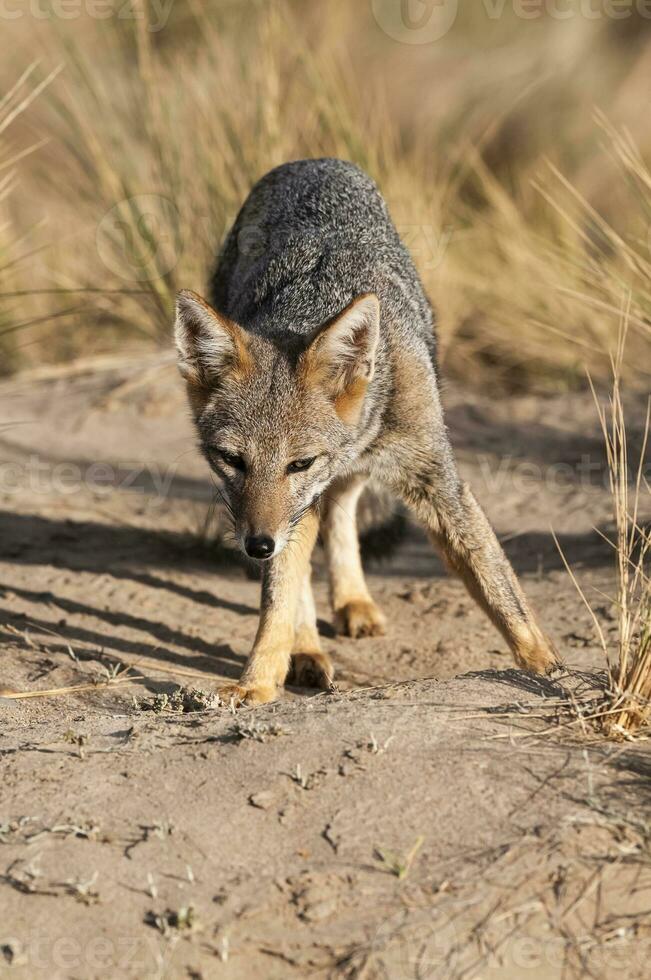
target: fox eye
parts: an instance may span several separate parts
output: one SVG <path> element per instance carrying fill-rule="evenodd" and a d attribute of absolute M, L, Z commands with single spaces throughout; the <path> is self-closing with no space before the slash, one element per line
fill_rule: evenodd
<path fill-rule="evenodd" d="M 244 459 L 239 455 L 228 452 L 224 450 L 219 449 L 215 451 L 217 454 L 225 464 L 237 470 L 244 472 L 246 469 L 246 465 Z"/>
<path fill-rule="evenodd" d="M 310 468 L 317 457 L 312 457 L 310 458 L 305 458 L 293 461 L 287 467 L 287 473 L 294 473 L 304 471 Z"/>

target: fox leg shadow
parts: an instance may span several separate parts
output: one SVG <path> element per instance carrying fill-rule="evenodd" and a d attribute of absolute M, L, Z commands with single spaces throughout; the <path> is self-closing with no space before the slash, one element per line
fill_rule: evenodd
<path fill-rule="evenodd" d="M 357 475 L 348 478 L 335 481 L 327 492 L 321 529 L 327 560 L 331 602 L 337 632 L 354 638 L 385 634 L 386 618 L 373 600 L 366 584 L 362 567 L 356 518 L 358 501 L 368 477 Z"/>
<path fill-rule="evenodd" d="M 485 612 L 506 640 L 518 666 L 540 674 L 548 673 L 561 664 L 553 645 L 540 628 L 512 567 L 483 511 L 469 487 L 460 480 L 449 447 L 445 447 L 440 455 L 419 466 L 420 477 L 411 479 L 396 489 L 427 528 L 434 544 L 450 569 L 460 577 L 472 597 Z"/>

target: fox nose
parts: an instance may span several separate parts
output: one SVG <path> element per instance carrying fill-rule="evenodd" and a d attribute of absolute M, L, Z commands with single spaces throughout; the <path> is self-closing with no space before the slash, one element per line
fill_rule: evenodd
<path fill-rule="evenodd" d="M 245 541 L 245 550 L 248 556 L 256 559 L 263 560 L 270 558 L 275 550 L 275 543 L 273 539 L 265 535 L 256 535 L 252 536 L 248 536 Z"/>

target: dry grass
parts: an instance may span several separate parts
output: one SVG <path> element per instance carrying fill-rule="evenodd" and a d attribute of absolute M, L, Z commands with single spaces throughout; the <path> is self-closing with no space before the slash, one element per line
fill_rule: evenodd
<path fill-rule="evenodd" d="M 598 531 L 612 547 L 615 560 L 616 596 L 611 598 L 600 593 L 600 599 L 606 598 L 613 602 L 617 625 L 617 649 L 613 651 L 603 631 L 598 617 L 565 556 L 555 535 L 555 540 L 566 568 L 583 602 L 589 611 L 607 664 L 606 697 L 588 697 L 588 711 L 573 703 L 576 717 L 569 725 L 580 723 L 585 733 L 588 722 L 610 737 L 627 738 L 649 734 L 651 718 L 651 578 L 649 574 L 649 560 L 651 553 L 651 528 L 647 523 L 651 500 L 651 490 L 645 470 L 651 420 L 651 398 L 648 399 L 639 457 L 632 463 L 629 456 L 622 382 L 622 369 L 629 326 L 628 307 L 621 320 L 617 348 L 611 360 L 612 388 L 606 404 L 602 401 L 590 379 L 604 440 L 613 513 L 614 537 L 610 538 Z"/>
<path fill-rule="evenodd" d="M 9 142 L 10 129 L 56 76 L 56 72 L 52 72 L 35 84 L 33 80 L 36 66 L 33 62 L 21 75 L 11 80 L 7 78 L 0 99 L 0 282 L 10 278 L 22 245 L 21 234 L 5 215 L 10 196 L 15 190 L 19 165 L 32 153 L 42 147 L 42 141 L 15 150 Z M 0 305 L 0 370 L 9 371 L 15 366 L 15 346 L 14 337 L 21 324 L 13 322 L 4 308 Z"/>
<path fill-rule="evenodd" d="M 649 148 L 645 75 L 651 46 L 648 20 L 520 20 L 506 4 L 500 17 L 490 19 L 484 5 L 463 5 L 453 29 L 434 45 L 405 45 L 387 36 L 375 22 L 370 4 L 323 0 L 318 4 L 178 0 L 160 31 L 154 6 L 139 4 L 140 19 L 35 20 L 28 16 L 2 24 L 8 53 L 2 66 L 7 86 L 38 53 L 43 57 L 31 85 L 61 71 L 25 114 L 5 155 L 21 173 L 12 201 L 2 200 L 4 235 L 20 261 L 2 262 L 4 342 L 12 347 L 4 368 L 115 350 L 117 345 L 168 343 L 172 295 L 180 285 L 202 288 L 216 248 L 253 181 L 273 165 L 299 156 L 335 155 L 356 160 L 378 180 L 439 312 L 446 371 L 513 387 L 578 385 L 586 362 L 595 378 L 607 377 L 623 290 L 631 294 L 630 335 L 623 371 L 633 383 L 648 383 L 650 302 L 648 217 L 651 212 L 651 179 L 643 155 Z"/>
<path fill-rule="evenodd" d="M 617 576 L 618 643 L 616 663 L 609 662 L 611 712 L 603 726 L 610 736 L 631 737 L 647 729 L 651 716 L 651 579 L 649 575 L 649 562 L 651 535 L 649 527 L 642 524 L 642 499 L 651 493 L 643 468 L 648 440 L 651 411 L 651 398 L 648 402 L 643 441 L 639 459 L 632 474 L 628 453 L 625 416 L 622 398 L 621 375 L 626 332 L 625 322 L 613 366 L 613 388 L 608 407 L 604 406 L 596 399 L 606 448 L 616 531 L 615 541 Z"/>

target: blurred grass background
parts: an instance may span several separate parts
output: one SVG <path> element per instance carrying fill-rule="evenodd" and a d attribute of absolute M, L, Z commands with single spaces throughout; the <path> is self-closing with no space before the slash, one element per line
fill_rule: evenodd
<path fill-rule="evenodd" d="M 519 4 L 459 3 L 451 29 L 432 42 L 415 45 L 408 25 L 397 39 L 388 29 L 402 0 L 289 0 L 272 4 L 248 0 L 109 0 L 97 8 L 85 3 L 33 13 L 28 0 L 15 0 L 13 18 L 0 17 L 4 51 L 0 71 L 0 371 L 169 342 L 173 296 L 178 287 L 203 288 L 217 248 L 253 182 L 272 166 L 298 157 L 333 155 L 355 160 L 378 181 L 439 315 L 443 365 L 446 374 L 502 390 L 555 390 L 583 384 L 586 365 L 597 380 L 607 376 L 623 307 L 630 312 L 625 372 L 628 383 L 648 388 L 651 365 L 651 197 L 649 104 L 651 91 L 651 20 L 632 2 L 625 17 L 614 19 L 599 1 L 540 5 L 538 17 L 524 18 Z M 413 15 L 442 16 L 446 5 L 410 0 Z"/>

